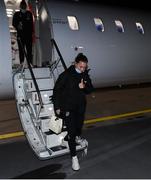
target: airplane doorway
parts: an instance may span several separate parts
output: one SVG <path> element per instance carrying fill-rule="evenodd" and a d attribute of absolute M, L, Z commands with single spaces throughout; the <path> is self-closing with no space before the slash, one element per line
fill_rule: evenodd
<path fill-rule="evenodd" d="M 30 1 L 30 4 L 28 4 L 28 9 L 32 12 L 34 21 L 33 26 L 34 26 L 33 41 L 32 51 L 33 63 L 34 66 L 42 67 L 49 63 L 52 59 L 52 50 L 51 43 L 52 33 L 51 33 L 49 16 L 45 3 L 42 1 Z M 13 69 L 19 67 L 20 65 L 19 54 L 19 50 L 17 40 L 17 34 L 16 29 L 12 26 L 12 22 L 13 16 L 15 12 L 20 10 L 19 6 L 21 1 L 22 0 L 4 0 L 6 8 L 6 15 L 7 13 L 9 27 L 11 39 L 12 67 Z"/>
<path fill-rule="evenodd" d="M 17 11 L 19 11 L 19 6 L 20 0 L 4 0 L 6 9 L 6 13 L 8 18 L 9 27 L 11 39 L 11 46 L 12 62 L 12 68 L 14 68 L 18 67 L 19 63 L 20 65 L 19 58 L 19 53 L 17 41 L 17 33 L 15 29 L 12 25 L 13 14 Z"/>

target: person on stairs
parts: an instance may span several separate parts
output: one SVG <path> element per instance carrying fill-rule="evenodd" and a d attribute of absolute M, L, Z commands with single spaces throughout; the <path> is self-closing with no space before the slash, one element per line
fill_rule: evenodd
<path fill-rule="evenodd" d="M 86 56 L 81 53 L 80 52 L 75 59 L 74 65 L 72 65 L 66 70 L 62 73 L 59 76 L 55 84 L 53 91 L 53 99 L 52 97 L 55 112 L 57 117 L 63 117 L 68 132 L 67 136 L 70 152 L 72 160 L 72 169 L 74 170 L 78 170 L 81 168 L 80 167 L 76 151 L 76 143 L 78 143 L 82 140 L 81 137 L 82 130 L 84 119 L 86 107 L 86 94 L 88 94 L 92 92 L 94 88 L 93 87 L 91 80 L 89 76 L 87 68 L 88 64 L 88 60 Z"/>

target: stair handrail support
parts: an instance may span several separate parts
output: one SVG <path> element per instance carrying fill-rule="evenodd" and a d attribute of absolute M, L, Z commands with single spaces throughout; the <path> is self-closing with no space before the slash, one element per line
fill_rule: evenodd
<path fill-rule="evenodd" d="M 21 47 L 25 56 L 25 59 L 23 64 L 22 71 L 21 70 L 22 74 L 25 67 L 25 61 L 26 59 L 27 63 L 32 79 L 36 90 L 38 96 L 40 108 L 39 107 L 39 112 L 36 114 L 38 114 L 36 118 L 35 116 L 35 119 L 38 120 L 41 109 L 43 109 L 43 103 L 39 88 L 34 74 L 32 68 L 31 63 L 30 65 L 29 56 L 28 58 L 27 53 L 24 47 L 23 46 L 22 42 L 20 37 L 18 37 L 19 42 L 20 40 Z"/>

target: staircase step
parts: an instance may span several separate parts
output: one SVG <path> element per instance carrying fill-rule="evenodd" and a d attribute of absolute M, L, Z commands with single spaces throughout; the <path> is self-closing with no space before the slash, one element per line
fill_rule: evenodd
<path fill-rule="evenodd" d="M 39 117 L 40 118 L 48 117 L 53 115 L 54 113 L 53 104 L 47 104 L 46 106 L 45 104 L 41 110 Z"/>
<path fill-rule="evenodd" d="M 50 78 L 50 72 L 49 68 L 32 68 L 35 78 L 37 79 Z M 29 69 L 25 69 L 24 73 L 25 79 L 32 79 Z"/>
<path fill-rule="evenodd" d="M 36 81 L 38 85 L 40 92 L 42 90 L 46 90 L 53 89 L 54 85 L 54 80 L 52 78 L 48 78 L 46 79 L 36 79 Z M 33 82 L 33 80 L 26 80 L 25 82 L 26 84 L 27 92 L 31 92 L 36 91 L 35 86 Z"/>
<path fill-rule="evenodd" d="M 58 146 L 52 147 L 51 150 L 54 151 L 54 152 L 63 150 L 67 148 L 67 147 L 59 145 Z"/>
<path fill-rule="evenodd" d="M 62 132 L 59 134 L 58 135 L 54 133 L 53 134 L 48 132 L 44 134 L 46 134 L 46 143 L 48 148 L 54 148 L 55 150 L 55 147 L 62 146 L 63 141 L 62 141 L 67 134 L 67 132 Z"/>
<path fill-rule="evenodd" d="M 46 104 L 50 104 L 51 102 L 51 98 L 53 94 L 53 91 L 51 90 L 47 91 L 40 91 L 41 97 L 42 97 L 42 101 L 44 105 Z M 29 92 L 28 94 L 28 98 L 30 98 L 31 99 L 33 104 L 35 105 L 39 104 L 39 102 L 38 95 L 36 91 L 32 92 Z"/>
<path fill-rule="evenodd" d="M 45 119 L 39 118 L 41 119 L 40 123 L 41 121 L 41 128 L 42 132 L 46 132 L 44 133 L 51 131 L 49 129 L 50 119 L 48 117 Z"/>

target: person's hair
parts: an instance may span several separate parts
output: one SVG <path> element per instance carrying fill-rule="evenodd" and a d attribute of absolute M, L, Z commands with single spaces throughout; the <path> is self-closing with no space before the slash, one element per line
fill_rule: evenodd
<path fill-rule="evenodd" d="M 27 4 L 25 0 L 22 0 L 20 3 L 20 8 L 25 7 L 23 8 L 27 8 Z"/>
<path fill-rule="evenodd" d="M 84 53 L 80 53 L 76 56 L 75 61 L 77 63 L 79 63 L 81 61 L 85 63 L 88 63 L 88 60 L 86 56 L 84 55 L 82 54 Z"/>

